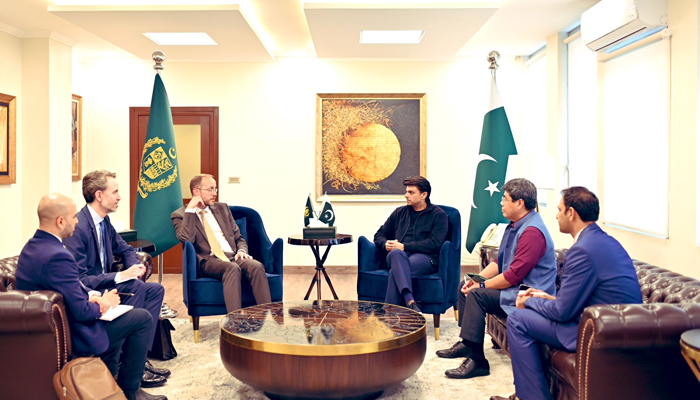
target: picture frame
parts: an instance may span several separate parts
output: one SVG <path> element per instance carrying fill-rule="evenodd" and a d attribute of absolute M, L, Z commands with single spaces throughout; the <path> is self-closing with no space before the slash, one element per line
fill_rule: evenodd
<path fill-rule="evenodd" d="M 71 136 L 72 150 L 71 154 L 72 166 L 72 181 L 80 181 L 82 178 L 81 168 L 82 170 L 82 96 L 73 94 L 71 104 L 71 120 L 72 124 L 71 131 Z"/>
<path fill-rule="evenodd" d="M 316 193 L 317 199 L 327 193 L 332 201 L 404 201 L 405 187 L 401 182 L 408 177 L 426 174 L 426 93 L 367 94 L 321 93 L 317 96 L 316 135 Z"/>
<path fill-rule="evenodd" d="M 12 184 L 16 183 L 16 96 L 9 95 L 0 93 L 0 184 Z"/>

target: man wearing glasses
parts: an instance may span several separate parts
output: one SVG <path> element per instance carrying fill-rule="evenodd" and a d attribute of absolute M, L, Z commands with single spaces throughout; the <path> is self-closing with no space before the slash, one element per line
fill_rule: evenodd
<path fill-rule="evenodd" d="M 234 220 L 227 204 L 215 201 L 218 191 L 214 177 L 206 173 L 194 176 L 190 182 L 192 197 L 190 202 L 172 213 L 171 217 L 178 239 L 182 242 L 191 241 L 197 254 L 197 259 L 201 276 L 212 278 L 222 281 L 224 288 L 224 298 L 227 310 L 231 312 L 241 308 L 241 274 L 249 280 L 257 305 L 272 302 L 264 266 L 249 255 L 247 244 Z"/>
<path fill-rule="evenodd" d="M 541 217 L 535 209 L 537 202 L 537 190 L 533 183 L 525 179 L 519 178 L 508 181 L 502 188 L 504 193 L 501 203 L 503 216 L 511 222 L 506 229 L 500 246 L 497 260 L 486 267 L 480 274 L 487 280 L 479 283 L 471 279 L 464 281 L 459 294 L 459 320 L 461 340 L 448 349 L 436 351 L 438 356 L 444 358 L 466 357 L 458 368 L 444 371 L 449 378 L 464 379 L 481 376 L 490 375 L 490 366 L 484 355 L 485 317 L 487 313 L 504 317 L 511 314 L 516 309 L 516 301 L 520 283 L 538 289 L 551 295 L 555 295 L 557 268 L 553 242 Z"/>

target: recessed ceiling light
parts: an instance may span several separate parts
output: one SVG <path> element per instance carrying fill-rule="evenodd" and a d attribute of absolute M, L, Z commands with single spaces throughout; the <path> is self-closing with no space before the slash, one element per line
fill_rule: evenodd
<path fill-rule="evenodd" d="M 207 34 L 203 32 L 197 32 L 185 33 L 179 32 L 175 33 L 153 32 L 143 33 L 143 35 L 147 37 L 158 45 L 217 45 L 217 43 Z"/>
<path fill-rule="evenodd" d="M 421 30 L 396 30 L 374 31 L 364 30 L 366 31 L 361 31 L 360 39 L 360 43 L 367 44 L 419 44 L 425 32 Z"/>

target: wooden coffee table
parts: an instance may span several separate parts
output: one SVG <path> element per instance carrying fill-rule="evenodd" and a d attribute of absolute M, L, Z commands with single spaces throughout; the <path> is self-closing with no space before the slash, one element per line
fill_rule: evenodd
<path fill-rule="evenodd" d="M 267 396 L 276 399 L 363 399 L 379 397 L 387 387 L 401 382 L 415 373 L 424 361 L 426 350 L 426 320 L 422 315 L 404 307 L 372 302 L 340 300 L 311 300 L 279 302 L 253 306 L 230 313 L 220 321 L 220 351 L 223 364 L 234 377 L 245 383 L 264 391 Z"/>

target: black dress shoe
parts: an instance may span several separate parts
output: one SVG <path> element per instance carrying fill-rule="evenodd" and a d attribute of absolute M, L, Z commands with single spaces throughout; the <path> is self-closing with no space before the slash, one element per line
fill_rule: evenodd
<path fill-rule="evenodd" d="M 465 379 L 482 376 L 486 376 L 490 374 L 490 367 L 488 361 L 485 359 L 477 361 L 468 356 L 458 368 L 445 371 L 445 375 L 450 378 L 461 379 Z"/>
<path fill-rule="evenodd" d="M 138 400 L 167 400 L 167 396 L 163 395 L 153 395 L 146 392 L 141 389 L 138 389 L 135 394 L 135 399 Z"/>
<path fill-rule="evenodd" d="M 145 370 L 142 378 L 141 385 L 142 388 L 157 387 L 164 385 L 167 380 L 164 376 L 156 375 L 149 371 Z"/>
<path fill-rule="evenodd" d="M 145 370 L 145 371 L 149 371 L 155 375 L 159 375 L 167 378 L 171 375 L 171 371 L 167 369 L 163 368 L 158 368 L 154 367 L 150 361 L 146 359 Z"/>
<path fill-rule="evenodd" d="M 506 398 L 505 397 L 497 396 L 492 396 L 491 395 L 490 400 L 519 400 L 515 394 L 512 395 Z"/>
<path fill-rule="evenodd" d="M 438 350 L 436 353 L 439 357 L 444 358 L 453 358 L 468 357 L 471 353 L 471 349 L 467 346 L 461 341 L 456 343 L 449 349 Z"/>
<path fill-rule="evenodd" d="M 407 306 L 407 308 L 409 308 L 416 312 L 421 313 L 422 313 L 421 309 L 420 308 L 415 301 L 414 302 Z"/>

